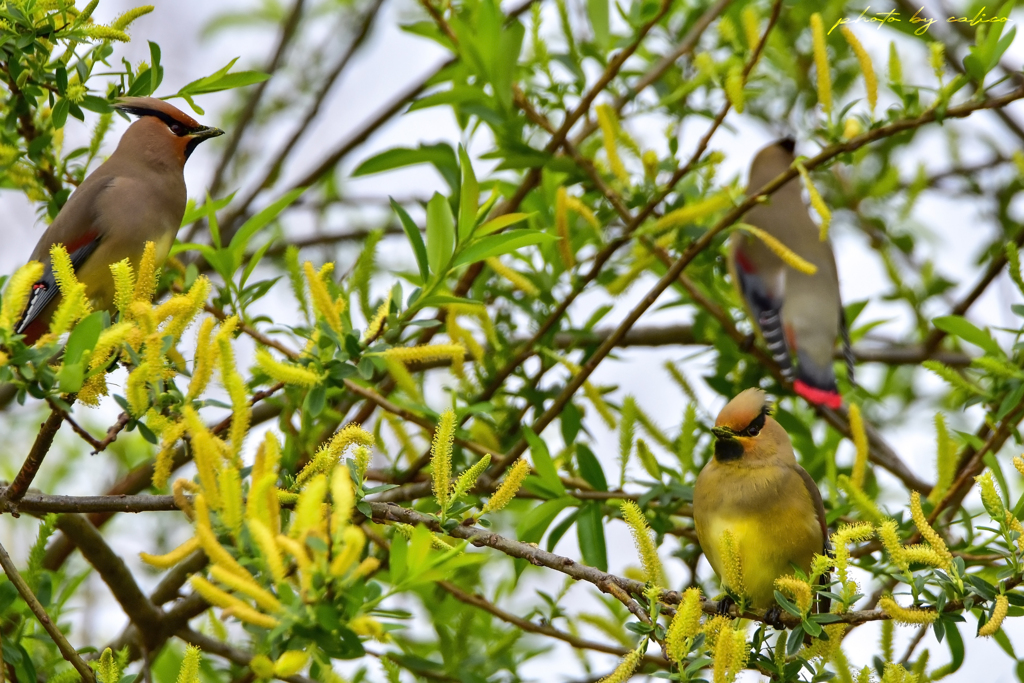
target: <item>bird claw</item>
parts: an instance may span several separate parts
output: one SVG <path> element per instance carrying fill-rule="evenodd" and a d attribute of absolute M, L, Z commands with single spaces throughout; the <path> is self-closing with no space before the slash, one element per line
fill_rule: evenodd
<path fill-rule="evenodd" d="M 784 630 L 786 627 L 782 620 L 782 616 L 783 610 L 777 605 L 771 607 L 766 611 L 764 621 L 769 625 L 778 630 Z"/>
<path fill-rule="evenodd" d="M 725 616 L 729 616 L 730 608 L 736 604 L 732 597 L 727 595 L 716 603 L 716 608 L 719 614 Z"/>

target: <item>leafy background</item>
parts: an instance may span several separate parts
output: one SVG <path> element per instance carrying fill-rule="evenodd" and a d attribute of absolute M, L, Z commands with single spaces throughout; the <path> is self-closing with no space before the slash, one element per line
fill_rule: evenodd
<path fill-rule="evenodd" d="M 869 301 L 856 326 L 880 320 L 863 343 L 911 342 L 973 286 L 994 246 L 1017 234 L 1019 173 L 1011 158 L 1020 141 L 993 113 L 981 112 L 966 120 L 928 126 L 912 137 L 880 142 L 853 163 L 814 176 L 835 214 L 832 229 L 846 303 Z M 434 169 L 421 165 L 359 178 L 349 177 L 366 160 L 389 148 L 443 142 L 467 146 L 478 178 L 488 178 L 497 160 L 480 158 L 496 144 L 486 125 L 466 133 L 448 106 L 399 115 L 345 157 L 332 179 L 340 196 L 324 207 L 304 208 L 305 198 L 281 217 L 282 240 L 298 242 L 323 235 L 333 238 L 304 252 L 313 262 L 337 261 L 339 274 L 348 271 L 360 253 L 366 230 L 386 226 L 370 298 L 377 302 L 396 280 L 394 272 L 413 270 L 416 262 L 385 198 L 396 197 L 420 223 L 424 213 L 418 201 L 451 189 Z M 398 26 L 429 19 L 419 5 L 384 2 L 377 11 L 367 39 L 344 70 L 277 178 L 256 196 L 256 207 L 269 202 L 401 91 L 451 55 L 443 48 Z M 837 3 L 786 3 L 778 29 L 778 49 L 795 49 L 791 74 L 776 64 L 751 85 L 745 114 L 730 113 L 711 146 L 723 154 L 715 181 L 742 180 L 752 152 L 783 133 L 796 133 L 802 154 L 813 155 L 824 128 L 815 104 L 807 20 L 813 10 L 833 18 L 860 12 Z M 132 28 L 133 42 L 116 49 L 133 63 L 151 58 L 146 40 L 158 42 L 163 49 L 164 88 L 169 93 L 239 55 L 247 68 L 263 68 L 287 6 L 237 4 L 237 15 L 211 3 L 182 4 L 141 18 Z M 245 197 L 263 177 L 265 152 L 284 145 L 322 76 L 348 43 L 368 4 L 312 3 L 285 67 L 269 82 L 262 121 L 251 127 L 236 164 L 214 195 L 239 189 Z M 953 430 L 973 431 L 984 415 L 978 405 L 963 410 L 946 383 L 919 367 L 860 364 L 859 383 L 878 395 L 863 398 L 865 413 L 914 473 L 928 482 L 935 477 L 934 413 L 943 410 Z M 701 347 L 625 348 L 599 367 L 591 382 L 614 389 L 606 398 L 615 405 L 631 394 L 656 423 L 676 434 L 687 399 L 661 366 L 674 360 L 691 382 L 704 423 L 723 405 L 723 370 L 715 353 Z M 37 485 L 48 492 L 88 494 L 101 490 L 151 453 L 136 433 L 124 434 L 104 456 L 89 456 L 65 429 Z M 135 558 L 138 551 L 172 546 L 189 536 L 188 528 L 171 521 L 171 512 L 117 517 L 105 532 L 145 586 L 156 580 Z M 891 40 L 901 52 L 905 82 L 936 85 L 926 44 L 893 28 L 854 27 L 884 74 Z M 1010 349 L 1020 325 L 1010 306 L 1022 297 L 1002 273 L 970 309 L 969 319 L 992 328 L 1003 348 Z M 664 129 L 679 112 L 646 95 L 624 125 L 640 147 L 664 159 L 671 150 Z M 4 273 L 20 265 L 41 230 L 37 205 L 10 191 L 3 196 L 12 243 L 24 246 L 0 253 Z M 604 305 L 612 305 L 599 326 L 617 324 L 659 277 L 652 265 L 628 290 L 612 299 L 602 288 L 583 295 L 569 316 L 579 326 Z M 78 596 L 77 632 L 113 636 L 122 627 L 100 581 L 92 575 Z M 13 475 L 43 413 L 34 405 L 7 409 L 3 458 Z M 835 87 L 844 105 L 863 97 L 863 80 L 843 41 L 831 39 Z M 618 468 L 619 437 L 587 410 L 589 442 L 611 482 Z M 556 670 L 568 679 L 580 673 L 580 663 L 560 644 L 521 667 L 523 678 L 542 678 Z M 963 671 L 989 670 L 1008 675 L 1014 664 L 993 640 L 970 640 Z M 221 140 L 195 154 L 186 172 L 191 196 L 202 201 L 225 144 Z M 606 524 L 609 571 L 618 575 L 637 563 L 625 524 Z M 515 593 L 542 610 L 549 609 L 535 591 L 556 595 L 563 587 L 560 578 L 541 570 L 527 570 Z M 204 97 L 204 121 L 229 129 L 246 91 Z M 280 324 L 297 322 L 294 302 L 282 281 L 254 308 Z M 852 663 L 869 665 L 878 648 L 878 626 L 858 627 L 845 643 Z M 907 505 L 904 486 L 876 467 L 878 503 L 895 514 Z M 23 557 L 35 532 L 34 521 L 5 519 L 4 543 L 16 557 Z M 705 321 L 689 306 L 673 306 L 645 314 L 643 326 Z M 555 4 L 543 4 L 543 33 L 553 54 L 567 49 Z M 690 114 L 678 131 L 678 155 L 686 160 L 709 121 Z M 586 49 L 594 29 L 583 4 L 565 5 L 575 39 Z M 691 578 L 682 563 L 669 558 L 679 543 L 671 536 L 661 548 L 672 588 L 680 588 Z M 425 403 L 438 411 L 450 401 L 442 388 L 457 386 L 447 373 L 428 378 Z M 837 441 L 807 409 L 789 399 L 782 404 L 812 428 L 816 443 Z M 580 586 L 569 591 L 559 605 L 571 612 L 594 610 L 595 593 Z M 736 47 L 713 25 L 700 44 L 724 62 Z M 117 418 L 120 408 L 110 403 L 84 419 L 98 433 Z M 647 471 L 634 459 L 628 467 L 629 489 L 640 493 L 650 486 Z M 922 171 L 924 175 L 947 174 L 909 203 L 906 189 Z M 713 279 L 716 297 L 730 297 L 719 267 L 707 259 L 699 272 Z M 877 111 L 916 105 L 883 86 Z M 940 27 L 932 32 L 960 54 L 971 41 Z M 695 109 L 722 103 L 722 89 L 696 93 Z M 850 467 L 854 448 L 844 439 L 834 456 L 838 468 Z M 87 141 L 88 128 L 71 121 L 65 146 Z M 96 18 L 105 22 L 130 7 L 103 1 Z M 905 282 L 898 296 L 880 255 L 887 255 Z M 575 529 L 569 529 L 554 550 L 576 556 Z M 927 7 L 935 15 L 974 14 L 975 6 Z M 1002 58 L 1011 71 L 1020 63 L 1021 51 L 1015 42 Z M 560 82 L 570 81 L 569 58 L 550 66 Z M 592 654 L 595 673 L 614 666 L 614 657 Z M 1012 502 L 1021 490 L 1011 468 L 1004 465 Z M 949 652 L 928 635 L 924 643 L 940 661 Z M 664 52 L 670 41 L 656 34 L 647 49 Z M 611 11 L 612 33 L 626 33 L 625 23 Z M 672 11 L 681 18 L 700 13 L 685 3 Z M 596 139 L 584 152 L 607 162 Z M 639 159 L 627 159 L 631 176 L 642 177 Z M 837 490 L 823 483 L 826 498 L 838 507 Z M 511 567 L 489 567 L 494 576 L 507 580 Z M 582 67 L 591 80 L 600 71 L 592 59 Z M 278 274 L 269 263 L 257 270 L 259 278 Z M 739 27 L 740 2 L 726 12 Z M 900 651 L 913 633 L 898 628 Z M 560 434 L 547 435 L 554 451 L 562 447 Z M 621 274 L 632 262 L 626 257 L 614 267 Z M 751 370 L 734 387 L 758 378 Z M 414 633 L 432 618 L 423 612 Z M 769 6 L 755 4 L 763 21 Z M 527 317 L 512 314 L 525 331 Z M 242 339 L 240 356 L 253 346 Z M 973 494 L 966 506 L 981 508 Z M 406 608 L 424 609 L 412 598 Z M 1007 445 L 999 459 L 1015 454 Z M 1018 631 L 1008 622 L 1011 643 Z M 111 144 L 124 124 L 116 123 Z M 718 373 L 717 383 L 700 380 Z M 864 114 L 862 100 L 852 112 Z"/>

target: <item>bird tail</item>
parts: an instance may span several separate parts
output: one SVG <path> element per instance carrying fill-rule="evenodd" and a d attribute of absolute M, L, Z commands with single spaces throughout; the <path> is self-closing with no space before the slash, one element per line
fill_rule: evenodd
<path fill-rule="evenodd" d="M 766 345 L 773 358 L 777 363 L 784 378 L 790 381 L 794 379 L 794 371 L 790 352 L 785 335 L 779 308 L 767 308 L 760 312 L 757 322 L 760 328 Z"/>
<path fill-rule="evenodd" d="M 830 362 L 819 366 L 803 352 L 798 349 L 798 362 L 794 384 L 794 391 L 799 395 L 815 405 L 821 405 L 833 409 L 838 409 L 841 405 L 842 400 L 837 388 L 835 376 Z"/>

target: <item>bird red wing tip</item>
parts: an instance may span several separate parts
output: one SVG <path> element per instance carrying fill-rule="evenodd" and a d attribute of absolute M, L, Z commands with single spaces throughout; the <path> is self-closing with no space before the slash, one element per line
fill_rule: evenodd
<path fill-rule="evenodd" d="M 842 400 L 838 392 L 829 390 L 824 390 L 809 386 L 801 380 L 797 380 L 794 384 L 794 390 L 796 394 L 817 405 L 823 405 L 831 409 L 837 409 L 841 406 Z"/>

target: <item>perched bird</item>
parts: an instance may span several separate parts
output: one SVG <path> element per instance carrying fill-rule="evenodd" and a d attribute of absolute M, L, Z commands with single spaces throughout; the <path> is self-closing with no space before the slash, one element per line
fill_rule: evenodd
<path fill-rule="evenodd" d="M 114 297 L 114 282 L 109 266 L 127 257 L 136 269 L 147 241 L 155 242 L 158 263 L 162 264 L 168 255 L 186 208 L 186 188 L 183 173 L 185 162 L 200 142 L 223 134 L 222 130 L 202 125 L 175 107 L 153 97 L 124 98 L 113 107 L 139 117 L 125 132 L 113 154 L 81 183 L 43 234 L 30 258 L 45 264 L 44 275 L 35 283 L 26 309 L 16 329 L 30 345 L 46 332 L 60 297 L 50 262 L 50 249 L 55 244 L 63 244 L 69 254 L 77 276 L 96 309 L 112 309 Z"/>
<path fill-rule="evenodd" d="M 801 187 L 795 177 L 772 195 L 768 202 L 759 204 L 748 212 L 745 221 L 775 237 L 791 250 L 818 268 L 813 276 L 802 273 L 787 265 L 759 239 L 739 231 L 733 232 L 728 260 L 730 272 L 755 324 L 786 379 L 793 381 L 794 392 L 811 402 L 835 409 L 841 405 L 832 362 L 836 338 L 842 334 L 851 384 L 853 375 L 848 333 L 840 296 L 836 263 L 830 241 L 819 240 L 819 229 L 809 216 L 801 196 Z M 794 140 L 786 138 L 764 148 L 752 159 L 747 194 L 752 194 L 793 165 Z"/>
<path fill-rule="evenodd" d="M 768 621 L 777 625 L 781 614 L 774 598 L 775 579 L 793 573 L 793 566 L 809 573 L 813 555 L 830 553 L 825 513 L 820 493 L 811 477 L 796 461 L 788 434 L 770 415 L 771 407 L 761 389 L 749 388 L 733 398 L 719 414 L 712 430 L 715 438 L 714 456 L 702 470 L 696 481 L 693 497 L 694 522 L 700 546 L 718 576 L 723 577 L 724 566 L 720 543 L 726 529 L 731 533 L 740 561 L 744 590 L 754 608 L 769 610 Z"/>

